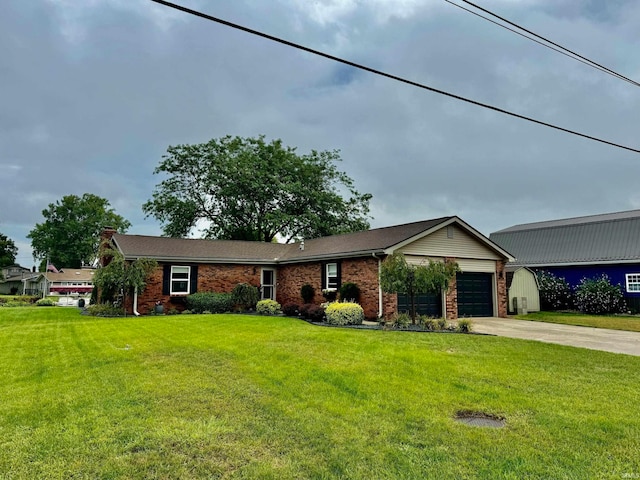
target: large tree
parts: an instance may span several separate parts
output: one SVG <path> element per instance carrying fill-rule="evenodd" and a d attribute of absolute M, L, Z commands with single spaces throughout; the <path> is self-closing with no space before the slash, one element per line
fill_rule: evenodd
<path fill-rule="evenodd" d="M 48 259 L 54 266 L 61 267 L 79 268 L 83 263 L 91 263 L 97 258 L 100 242 L 100 234 L 105 226 L 111 226 L 121 233 L 130 227 L 130 222 L 115 213 L 108 200 L 92 194 L 86 193 L 81 197 L 74 195 L 67 195 L 55 203 L 49 204 L 48 208 L 42 211 L 45 221 L 35 226 L 28 236 L 31 240 L 34 258 L 42 260 Z"/>
<path fill-rule="evenodd" d="M 0 233 L 0 267 L 14 265 L 18 250 L 14 242 L 9 238 L 5 235 Z"/>
<path fill-rule="evenodd" d="M 144 213 L 161 221 L 164 235 L 176 237 L 187 236 L 195 227 L 204 225 L 203 236 L 207 238 L 271 241 L 278 235 L 287 242 L 297 238 L 312 238 L 367 229 L 370 194 L 362 194 L 357 191 L 351 178 L 337 169 L 336 162 L 341 160 L 338 151 L 312 151 L 308 154 L 298 154 L 295 148 L 284 146 L 280 139 L 266 143 L 264 136 L 248 138 L 226 136 L 203 144 L 170 146 L 154 173 L 167 176 L 155 188 L 151 199 L 143 205 Z"/>

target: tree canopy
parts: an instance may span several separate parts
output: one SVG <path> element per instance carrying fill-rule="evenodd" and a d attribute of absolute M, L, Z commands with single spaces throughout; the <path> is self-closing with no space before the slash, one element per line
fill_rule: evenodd
<path fill-rule="evenodd" d="M 18 250 L 14 242 L 4 234 L 0 233 L 0 267 L 14 265 Z"/>
<path fill-rule="evenodd" d="M 197 226 L 207 224 L 202 235 L 209 238 L 265 241 L 270 243 L 278 235 L 288 242 L 297 238 L 312 238 L 369 229 L 368 217 L 370 194 L 362 194 L 357 191 L 351 178 L 337 169 L 336 164 L 341 159 L 338 151 L 312 151 L 308 154 L 298 154 L 295 148 L 284 146 L 281 140 L 266 142 L 264 136 L 248 138 L 226 136 L 203 144 L 170 146 L 154 173 L 168 176 L 155 187 L 151 200 L 142 205 L 144 212 L 160 221 L 165 235 L 176 237 L 185 237 Z"/>
<path fill-rule="evenodd" d="M 411 307 L 410 315 L 414 323 L 416 315 L 415 308 L 415 296 L 423 293 L 437 293 L 448 288 L 449 283 L 459 269 L 458 263 L 452 262 L 441 262 L 429 260 L 428 264 L 413 265 L 408 263 L 402 253 L 394 252 L 382 261 L 380 273 L 380 281 L 381 289 L 387 293 L 404 293 L 409 296 Z"/>
<path fill-rule="evenodd" d="M 122 233 L 130 227 L 130 222 L 115 213 L 108 200 L 92 194 L 86 193 L 81 197 L 74 195 L 67 195 L 55 203 L 49 204 L 48 208 L 42 211 L 45 221 L 34 228 L 28 235 L 31 240 L 34 258 L 44 260 L 48 258 L 50 262 L 58 267 L 78 268 L 84 263 L 92 263 L 97 257 L 100 244 L 100 235 L 104 227 L 109 226 Z"/>

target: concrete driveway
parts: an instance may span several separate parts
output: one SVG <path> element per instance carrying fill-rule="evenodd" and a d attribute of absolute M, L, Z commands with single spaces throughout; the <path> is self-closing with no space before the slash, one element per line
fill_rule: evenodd
<path fill-rule="evenodd" d="M 472 318 L 472 327 L 474 332 L 490 334 L 512 338 L 525 339 L 605 351 L 640 356 L 640 332 L 632 332 L 547 323 L 512 319 L 494 318 Z"/>

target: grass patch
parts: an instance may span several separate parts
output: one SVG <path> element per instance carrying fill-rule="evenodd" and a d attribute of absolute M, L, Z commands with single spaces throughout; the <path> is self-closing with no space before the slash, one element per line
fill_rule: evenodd
<path fill-rule="evenodd" d="M 640 381 L 640 358 L 500 337 L 323 328 L 290 318 L 237 315 L 200 315 L 127 318 L 100 318 L 81 316 L 77 310 L 30 308 L 0 310 L 0 471 L 12 478 L 347 478 L 351 479 L 392 478 L 541 478 L 615 478 L 640 474 L 640 421 L 637 415 L 637 386 Z M 506 420 L 503 429 L 488 429 L 460 424 L 454 417 L 461 411 L 483 412 Z"/>
<path fill-rule="evenodd" d="M 640 332 L 640 316 L 625 316 L 621 315 L 609 316 L 589 315 L 578 313 L 540 312 L 534 312 L 526 315 L 518 315 L 513 317 L 517 319 L 552 323 L 591 327 Z"/>

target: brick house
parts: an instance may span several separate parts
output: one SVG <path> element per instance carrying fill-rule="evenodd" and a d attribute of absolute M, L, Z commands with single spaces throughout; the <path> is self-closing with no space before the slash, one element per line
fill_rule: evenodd
<path fill-rule="evenodd" d="M 102 236 L 129 261 L 144 257 L 156 259 L 160 265 L 151 275 L 143 292 L 130 299 L 126 308 L 133 313 L 149 313 L 157 301 L 168 307 L 181 309 L 186 296 L 197 291 L 230 292 L 238 283 L 245 282 L 260 287 L 262 298 L 273 298 L 281 304 L 302 303 L 300 291 L 303 285 L 310 284 L 315 290 L 314 304 L 325 302 L 322 289 L 339 289 L 344 282 L 354 282 L 360 289 L 360 302 L 368 319 L 395 313 L 404 296 L 382 292 L 378 281 L 380 264 L 386 256 L 396 251 L 402 252 L 410 263 L 420 263 L 428 260 L 457 262 L 461 269 L 447 291 L 419 303 L 419 308 L 439 309 L 440 315 L 454 320 L 460 316 L 507 316 L 507 302 L 504 269 L 505 264 L 512 256 L 455 215 L 441 218 L 346 234 L 319 238 L 291 244 L 222 240 L 188 239 L 119 234 L 107 228 Z"/>

